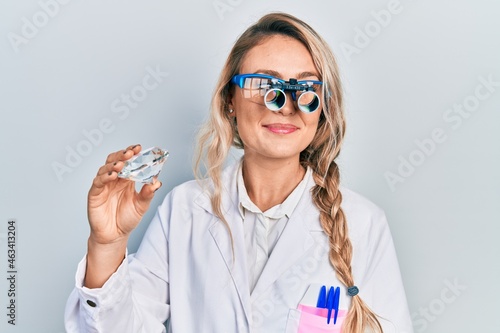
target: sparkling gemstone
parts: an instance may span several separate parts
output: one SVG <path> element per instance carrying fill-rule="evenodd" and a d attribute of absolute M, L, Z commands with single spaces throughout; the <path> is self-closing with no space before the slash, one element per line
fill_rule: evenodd
<path fill-rule="evenodd" d="M 117 175 L 119 177 L 144 183 L 153 183 L 153 178 L 159 175 L 164 164 L 170 152 L 157 147 L 153 147 L 142 151 L 137 155 L 126 161 L 122 171 Z"/>

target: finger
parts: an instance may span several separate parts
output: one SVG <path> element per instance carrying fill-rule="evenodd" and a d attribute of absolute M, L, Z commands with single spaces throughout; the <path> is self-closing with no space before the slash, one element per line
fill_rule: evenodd
<path fill-rule="evenodd" d="M 131 146 L 126 149 L 128 150 L 132 150 L 134 153 L 135 154 L 139 153 L 141 151 L 142 147 L 140 144 L 136 144 L 136 145 Z"/>
<path fill-rule="evenodd" d="M 148 208 L 150 203 L 153 198 L 156 191 L 162 186 L 162 182 L 154 180 L 156 181 L 152 184 L 147 184 L 143 186 L 137 196 L 138 202 L 137 202 L 141 211 L 145 212 Z"/>
<path fill-rule="evenodd" d="M 130 158 L 141 151 L 141 144 L 138 144 L 127 147 L 126 149 L 122 150 L 109 154 L 106 160 L 106 164 L 118 161 L 124 161 Z"/>
<path fill-rule="evenodd" d="M 104 189 L 105 186 L 111 182 L 116 180 L 118 177 L 118 173 L 114 171 L 109 171 L 109 172 L 96 176 L 93 181 L 92 185 L 89 191 L 89 195 L 97 195 L 101 193 Z"/>
<path fill-rule="evenodd" d="M 97 176 L 103 175 L 110 172 L 115 172 L 119 173 L 123 168 L 125 164 L 124 162 L 120 161 L 117 161 L 103 165 L 99 170 L 98 169 Z"/>

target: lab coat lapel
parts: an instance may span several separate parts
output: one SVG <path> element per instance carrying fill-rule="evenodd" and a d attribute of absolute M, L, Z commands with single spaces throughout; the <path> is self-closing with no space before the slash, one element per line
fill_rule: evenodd
<path fill-rule="evenodd" d="M 224 260 L 226 266 L 236 288 L 240 301 L 245 313 L 248 322 L 250 325 L 251 314 L 250 295 L 248 277 L 244 244 L 242 236 L 243 228 L 234 227 L 236 226 L 230 223 L 232 233 L 234 241 L 234 261 L 233 258 L 233 252 L 231 247 L 231 243 L 227 229 L 219 219 L 216 219 L 214 223 L 210 226 L 209 230 Z M 226 214 L 225 216 L 228 222 L 234 217 L 230 214 Z M 238 215 L 237 218 L 241 219 Z"/>
<path fill-rule="evenodd" d="M 295 210 L 284 229 L 264 269 L 251 295 L 252 301 L 258 299 L 261 294 L 266 292 L 269 287 L 284 273 L 294 264 L 302 259 L 307 251 L 316 243 L 311 233 L 318 230 L 316 225 L 319 224 L 318 212 L 311 200 L 309 183 L 306 191 L 300 200 Z"/>
<path fill-rule="evenodd" d="M 198 197 L 195 201 L 214 217 L 209 227 L 209 231 L 224 261 L 235 286 L 249 325 L 251 324 L 251 310 L 250 295 L 246 260 L 243 223 L 238 210 L 238 206 L 234 203 L 237 199 L 236 174 L 238 163 L 225 169 L 222 176 L 222 181 L 225 187 L 222 202 L 222 211 L 226 220 L 229 224 L 234 242 L 234 254 L 231 246 L 231 242 L 227 228 L 221 220 L 214 215 L 208 195 L 206 196 Z M 211 259 L 207 258 L 208 262 Z"/>

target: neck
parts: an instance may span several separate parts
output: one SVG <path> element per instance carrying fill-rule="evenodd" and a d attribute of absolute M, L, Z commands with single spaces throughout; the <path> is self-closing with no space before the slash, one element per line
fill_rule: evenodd
<path fill-rule="evenodd" d="M 243 159 L 243 177 L 246 189 L 249 196 L 252 201 L 261 211 L 265 211 L 274 206 L 282 203 L 291 193 L 304 177 L 305 170 L 300 164 L 298 157 L 297 159 L 289 160 L 257 161 L 253 159 Z"/>

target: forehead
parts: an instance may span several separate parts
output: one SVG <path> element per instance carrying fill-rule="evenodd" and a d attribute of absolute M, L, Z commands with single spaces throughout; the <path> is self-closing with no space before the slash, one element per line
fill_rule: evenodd
<path fill-rule="evenodd" d="M 266 71 L 270 71 L 279 73 L 282 79 L 297 78 L 302 73 L 311 73 L 319 77 L 318 72 L 315 66 L 311 55 L 306 47 L 299 41 L 291 37 L 279 35 L 275 35 L 267 38 L 261 43 L 250 49 L 244 58 L 240 69 L 240 73 L 253 73 Z"/>

